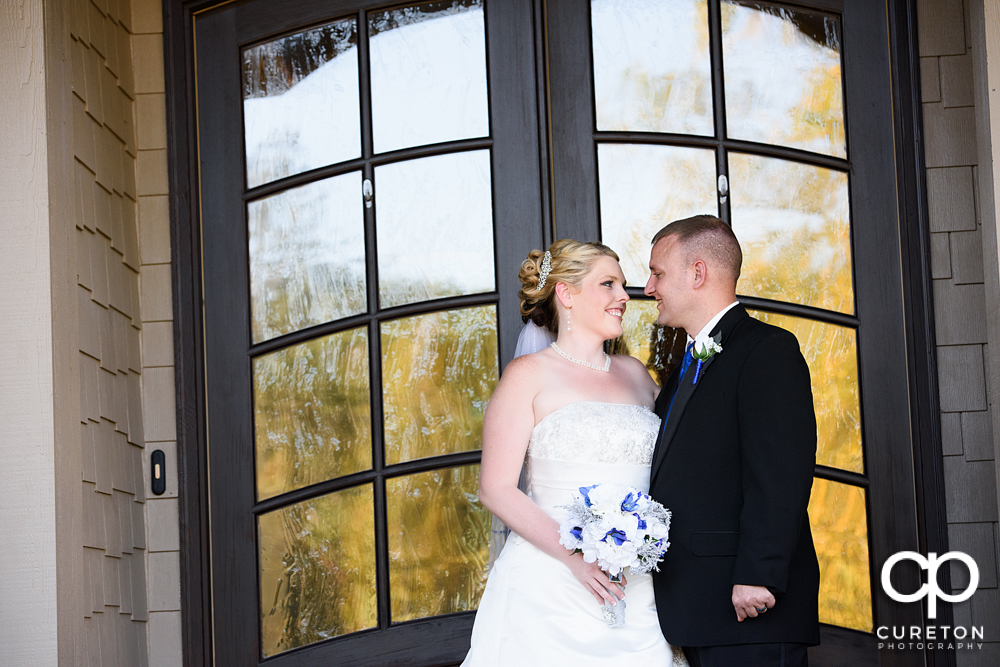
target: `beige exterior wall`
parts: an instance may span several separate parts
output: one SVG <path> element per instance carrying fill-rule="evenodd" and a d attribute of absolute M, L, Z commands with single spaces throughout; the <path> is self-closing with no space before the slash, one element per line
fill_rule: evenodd
<path fill-rule="evenodd" d="M 142 327 L 142 404 L 145 423 L 147 480 L 150 452 L 159 449 L 165 453 L 167 476 L 166 492 L 160 497 L 146 495 L 149 610 L 148 637 L 150 667 L 174 667 L 182 664 L 176 431 L 170 233 L 168 196 L 166 116 L 162 26 L 162 5 L 160 0 L 132 0 L 137 130 L 137 178 L 140 268 L 140 308 Z"/>
<path fill-rule="evenodd" d="M 0 385 L 0 461 L 0 536 L 0 560 L 4 565 L 4 575 L 0 580 L 0 641 L 5 663 L 24 665 L 55 665 L 57 653 L 56 527 L 50 253 L 46 129 L 45 63 L 42 0 L 0 3 L 0 113 L 0 146 L 4 147 L 0 170 L 0 284 L 6 286 L 0 292 Z"/>
<path fill-rule="evenodd" d="M 998 314 L 996 234 L 997 213 L 982 189 L 992 187 L 992 177 L 984 177 L 983 164 L 989 172 L 990 135 L 977 125 L 977 117 L 987 112 L 981 90 L 985 84 L 976 71 L 986 55 L 981 38 L 976 38 L 983 30 L 983 0 L 921 0 L 917 3 L 931 251 L 945 482 L 950 549 L 972 554 L 980 569 L 980 588 L 969 601 L 954 606 L 956 625 L 983 625 L 989 643 L 980 651 L 958 652 L 958 665 L 1000 665 L 1000 595 L 998 591 L 998 505 L 996 467 L 998 409 L 994 409 L 994 388 L 999 379 L 998 328 L 990 326 L 988 313 Z M 964 566 L 952 569 L 953 586 L 964 590 L 969 579 Z M 992 238 L 992 254 L 983 240 Z"/>
<path fill-rule="evenodd" d="M 81 430 L 84 579 L 84 653 L 92 664 L 145 665 L 147 656 L 146 643 L 148 611 L 143 462 L 145 458 L 141 389 L 139 273 L 140 265 L 137 222 L 135 100 L 131 11 L 128 4 L 77 0 L 68 26 L 72 40 L 74 166 L 78 209 L 77 231 L 78 317 L 81 400 L 80 412 Z"/>
<path fill-rule="evenodd" d="M 159 0 L 24 0 L 0 3 L 0 107 L 6 120 L 0 127 L 4 158 L 0 165 L 0 313 L 0 415 L 4 428 L 0 444 L 0 536 L 0 562 L 5 563 L 0 585 L 0 649 L 3 664 L 31 665 L 172 666 L 181 664 L 177 498 L 169 232 L 161 6 Z M 159 499 L 149 496 L 149 453 L 163 448 L 167 459 L 167 493 Z"/>

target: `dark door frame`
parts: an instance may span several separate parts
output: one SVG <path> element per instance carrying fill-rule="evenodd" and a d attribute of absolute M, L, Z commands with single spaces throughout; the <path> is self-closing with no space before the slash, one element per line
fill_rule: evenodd
<path fill-rule="evenodd" d="M 194 15 L 233 0 L 164 0 L 164 54 L 167 108 L 177 422 L 178 474 L 180 493 L 182 631 L 184 663 L 192 667 L 212 666 L 211 562 L 209 558 L 208 499 L 200 214 L 193 25 Z M 926 194 L 915 0 L 886 0 L 889 33 L 894 161 L 896 179 L 899 257 L 902 267 L 903 319 L 906 342 L 906 380 L 912 399 L 908 404 L 912 465 L 889 462 L 894 480 L 911 480 L 917 508 L 917 531 L 920 551 L 947 552 L 947 541 L 930 266 L 930 246 Z M 547 141 L 539 146 L 546 244 L 551 240 L 552 222 L 547 200 L 550 174 Z M 544 63 L 536 63 L 535 68 L 542 136 L 548 133 Z M 954 654 L 934 651 L 924 655 L 928 665 L 954 665 Z M 882 652 L 882 664 L 911 664 L 912 654 Z M 546 0 L 535 0 L 533 7 L 535 26 L 544 26 Z M 539 28 L 535 37 L 535 50 L 541 52 L 544 36 Z M 943 614 L 951 615 L 950 605 L 944 605 Z M 946 625 L 951 619 L 943 617 L 938 621 Z M 883 88 L 870 94 L 887 94 Z M 500 281 L 498 289 L 511 288 Z"/>

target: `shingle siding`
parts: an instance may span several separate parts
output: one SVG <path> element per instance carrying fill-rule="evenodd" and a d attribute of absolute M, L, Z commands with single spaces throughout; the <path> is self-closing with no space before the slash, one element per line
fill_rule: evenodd
<path fill-rule="evenodd" d="M 983 56 L 970 49 L 968 6 L 960 0 L 921 0 L 917 2 L 931 248 L 943 453 L 950 549 L 970 553 L 980 567 L 979 591 L 967 602 L 954 605 L 955 625 L 986 625 L 986 639 L 1000 639 L 997 617 L 997 499 L 991 407 L 989 398 L 986 305 L 983 271 L 982 224 L 995 225 L 995 220 L 983 220 L 977 201 L 976 178 L 977 144 L 973 76 L 974 58 Z M 1000 644 L 988 644 L 981 650 L 956 652 L 959 667 L 1000 663 Z M 962 565 L 952 565 L 952 584 L 959 591 L 968 583 L 968 573 Z"/>
<path fill-rule="evenodd" d="M 150 600 L 179 610 L 176 503 L 152 510 L 160 542 L 156 558 L 147 554 L 146 521 L 148 450 L 173 445 L 174 432 L 169 233 L 166 203 L 165 137 L 162 55 L 151 51 L 162 30 L 160 0 L 68 0 L 73 98 L 74 173 L 77 226 L 76 243 L 80 363 L 81 476 L 84 624 L 81 664 L 139 666 L 148 665 Z M 166 637 L 158 623 L 157 642 L 175 642 L 169 655 L 180 655 L 180 635 Z M 156 322 L 147 338 L 142 330 L 145 321 Z M 153 34 L 136 34 L 137 28 Z"/>

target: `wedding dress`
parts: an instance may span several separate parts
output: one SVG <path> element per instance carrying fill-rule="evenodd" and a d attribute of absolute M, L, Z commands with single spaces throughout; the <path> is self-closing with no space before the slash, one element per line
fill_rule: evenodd
<path fill-rule="evenodd" d="M 637 658 L 634 664 L 664 667 L 688 665 L 681 650 L 668 646 L 658 624 L 650 575 L 630 574 L 626 569 L 625 626 L 609 628 L 597 601 L 572 574 L 568 567 L 512 532 L 488 577 L 472 633 L 472 646 L 463 666 L 602 665 L 615 658 Z M 568 504 L 579 487 L 604 482 L 619 482 L 648 492 L 651 459 L 660 421 L 654 413 L 641 406 L 583 401 L 570 403 L 547 415 L 535 426 L 529 440 L 526 463 L 529 497 L 558 522 L 564 511 L 557 506 Z"/>

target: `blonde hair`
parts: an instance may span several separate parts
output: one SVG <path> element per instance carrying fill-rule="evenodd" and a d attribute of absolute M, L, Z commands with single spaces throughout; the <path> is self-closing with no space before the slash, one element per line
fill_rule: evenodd
<path fill-rule="evenodd" d="M 542 288 L 538 289 L 541 267 L 544 254 L 542 250 L 532 250 L 522 264 L 519 272 L 522 288 L 519 292 L 521 314 L 524 321 L 531 319 L 537 325 L 545 327 L 554 333 L 558 333 L 558 314 L 554 297 L 556 284 L 561 282 L 577 287 L 600 257 L 607 256 L 619 261 L 619 256 L 608 247 L 598 242 L 581 242 L 570 239 L 561 239 L 553 243 L 548 250 L 551 254 L 551 269 Z"/>

